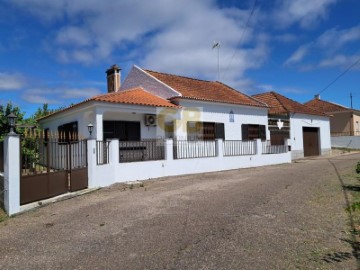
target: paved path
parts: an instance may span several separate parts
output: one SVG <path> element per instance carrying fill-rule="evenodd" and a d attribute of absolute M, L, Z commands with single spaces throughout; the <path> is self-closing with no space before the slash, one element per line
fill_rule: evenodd
<path fill-rule="evenodd" d="M 352 247 L 344 240 L 351 240 L 348 233 L 347 214 L 344 210 L 344 197 L 336 171 L 328 159 L 321 158 L 312 160 L 303 160 L 297 163 L 216 173 L 167 178 L 145 182 L 145 187 L 126 188 L 122 185 L 117 185 L 79 197 L 53 204 L 0 223 L 0 269 L 357 269 L 357 263 L 352 254 Z M 360 158 L 360 154 L 335 157 L 331 160 L 341 175 L 350 173 Z"/>

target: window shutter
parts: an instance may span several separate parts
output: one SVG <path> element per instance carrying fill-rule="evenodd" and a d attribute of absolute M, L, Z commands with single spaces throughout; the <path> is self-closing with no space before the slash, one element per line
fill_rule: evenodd
<path fill-rule="evenodd" d="M 126 122 L 126 127 L 128 138 L 126 138 L 130 141 L 140 141 L 140 122 Z"/>
<path fill-rule="evenodd" d="M 224 123 L 215 123 L 215 138 L 217 139 L 221 139 L 225 140 L 225 132 Z"/>
<path fill-rule="evenodd" d="M 246 124 L 242 124 L 242 140 L 245 141 L 249 140 L 248 135 L 248 125 Z"/>
<path fill-rule="evenodd" d="M 266 126 L 264 125 L 260 125 L 259 128 L 260 136 L 258 137 L 260 137 L 262 141 L 266 141 Z"/>

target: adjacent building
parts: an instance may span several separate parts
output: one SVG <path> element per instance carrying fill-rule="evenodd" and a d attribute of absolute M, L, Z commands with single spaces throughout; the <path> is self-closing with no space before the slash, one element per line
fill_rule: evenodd
<path fill-rule="evenodd" d="M 292 158 L 294 159 L 311 156 L 325 155 L 331 153 L 330 122 L 329 115 L 302 104 L 286 97 L 276 92 L 275 91 L 254 95 L 253 97 L 269 105 L 268 123 L 270 134 L 270 139 L 272 144 L 282 144 L 284 139 L 290 139 L 292 154 Z"/>
<path fill-rule="evenodd" d="M 330 118 L 330 126 L 331 136 L 360 136 L 360 111 L 337 104 L 329 101 L 321 100 L 319 95 L 316 95 L 314 99 L 309 101 L 304 104 L 313 109 L 323 113 L 329 114 L 333 117 Z"/>

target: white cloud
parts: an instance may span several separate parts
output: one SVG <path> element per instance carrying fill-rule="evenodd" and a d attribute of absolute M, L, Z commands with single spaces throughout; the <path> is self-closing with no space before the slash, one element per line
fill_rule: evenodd
<path fill-rule="evenodd" d="M 61 93 L 61 97 L 65 99 L 72 99 L 76 98 L 87 99 L 96 95 L 98 95 L 101 93 L 99 89 L 93 88 L 67 88 L 63 89 L 61 89 L 57 90 Z"/>
<path fill-rule="evenodd" d="M 31 103 L 42 104 L 46 103 L 49 104 L 62 104 L 71 100 L 75 102 L 83 101 L 85 99 L 92 97 L 101 93 L 99 89 L 93 88 L 71 88 L 65 87 L 49 88 L 43 87 L 45 88 L 35 88 L 27 90 L 23 93 L 22 98 L 24 100 Z"/>
<path fill-rule="evenodd" d="M 307 55 L 309 48 L 309 46 L 308 45 L 304 45 L 300 47 L 285 61 L 285 65 L 290 65 L 301 62 L 302 59 Z"/>
<path fill-rule="evenodd" d="M 349 43 L 354 42 L 360 40 L 360 25 L 353 27 L 352 28 L 339 30 L 335 28 L 329 30 L 325 32 L 317 39 L 316 44 L 318 46 L 321 48 L 329 49 L 330 50 L 334 50 L 341 49 L 341 48 Z"/>
<path fill-rule="evenodd" d="M 352 63 L 354 63 L 360 59 L 360 55 L 347 56 L 345 55 L 336 55 L 336 56 L 331 58 L 322 60 L 319 64 L 319 65 L 317 66 L 326 68 L 333 67 L 341 67 L 345 68 L 349 67 Z M 360 68 L 360 64 L 357 65 L 353 67 L 358 69 Z"/>
<path fill-rule="evenodd" d="M 18 90 L 24 87 L 26 82 L 26 80 L 24 76 L 20 74 L 16 73 L 1 73 L 0 71 L 0 91 L 3 90 Z"/>
<path fill-rule="evenodd" d="M 246 70 L 260 67 L 268 57 L 267 39 L 264 34 L 250 25 L 244 33 L 244 28 L 251 10 L 246 9 L 230 8 L 219 9 L 215 0 L 194 1 L 190 0 L 175 1 L 155 0 L 151 1 L 135 0 L 109 1 L 83 0 L 74 1 L 68 0 L 47 1 L 43 0 L 13 0 L 16 5 L 29 11 L 40 20 L 62 26 L 54 29 L 49 38 L 51 51 L 59 61 L 64 63 L 79 62 L 88 65 L 115 58 L 114 54 L 118 51 L 127 52 L 121 61 L 127 62 L 129 57 L 139 65 L 168 72 L 201 77 L 209 79 L 216 79 L 217 55 L 211 48 L 213 40 L 220 41 L 222 45 L 220 52 L 220 63 L 227 82 L 238 82 Z M 252 23 L 257 19 L 253 16 Z M 242 34 L 242 41 L 239 45 Z"/>
<path fill-rule="evenodd" d="M 313 1 L 305 0 L 279 0 L 278 3 L 276 11 L 275 9 L 274 17 L 280 28 L 284 28 L 289 26 L 295 23 L 299 23 L 301 27 L 306 28 L 310 28 L 317 24 L 320 21 L 326 18 L 328 14 L 329 7 L 337 2 L 337 0 L 311 0 Z"/>
<path fill-rule="evenodd" d="M 352 43 L 360 41 L 360 25 L 359 25 L 346 29 L 341 29 L 333 28 L 326 31 L 319 36 L 312 42 L 301 46 L 286 60 L 284 64 L 287 65 L 301 64 L 299 67 L 301 71 L 305 71 L 312 70 L 317 67 L 330 67 L 349 65 L 351 64 L 351 59 L 355 60 L 356 56 L 346 56 L 341 53 L 348 50 L 346 49 L 351 47 Z M 304 64 L 300 63 L 309 55 L 314 56 L 313 59 L 319 59 L 317 63 L 310 63 Z M 311 52 L 317 55 L 309 54 Z"/>

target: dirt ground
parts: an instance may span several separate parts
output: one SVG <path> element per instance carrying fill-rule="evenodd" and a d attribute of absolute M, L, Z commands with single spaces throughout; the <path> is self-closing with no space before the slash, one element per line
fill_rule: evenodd
<path fill-rule="evenodd" d="M 356 163 L 360 160 L 360 154 L 348 154 L 324 158 L 303 159 L 291 164 L 158 179 L 130 185 L 118 184 L 78 197 L 46 206 L 31 212 L 7 219 L 0 223 L 0 269 L 359 269 L 357 228 L 360 223 L 359 210 L 352 212 L 344 209 L 360 198 L 360 183 L 354 171 Z"/>

